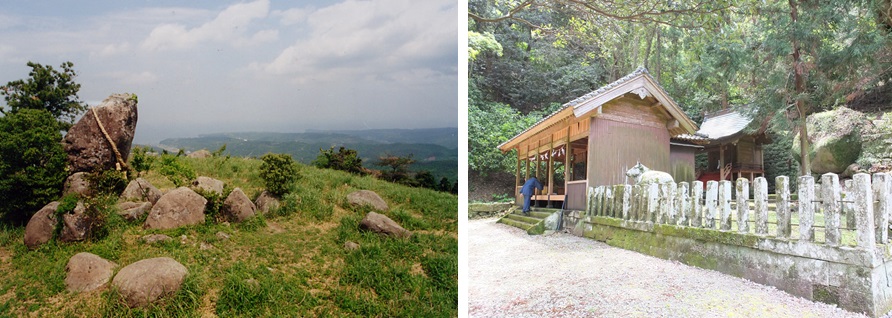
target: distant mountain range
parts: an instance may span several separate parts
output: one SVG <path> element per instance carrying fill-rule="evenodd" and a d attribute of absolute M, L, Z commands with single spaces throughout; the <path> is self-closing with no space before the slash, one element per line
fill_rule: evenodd
<path fill-rule="evenodd" d="M 291 154 L 295 160 L 305 164 L 312 162 L 319 154 L 321 149 L 344 147 L 355 150 L 363 160 L 366 167 L 377 168 L 373 164 L 380 156 L 387 155 L 405 156 L 412 154 L 417 163 L 412 165 L 412 171 L 427 170 L 432 172 L 437 178 L 446 177 L 453 181 L 457 180 L 458 137 L 456 128 L 432 128 L 430 129 L 390 129 L 325 131 L 315 130 L 299 133 L 241 132 L 206 134 L 191 138 L 170 138 L 161 141 L 159 147 L 175 152 L 179 149 L 190 151 L 204 149 L 214 151 L 226 144 L 226 153 L 241 157 L 258 157 L 268 153 L 284 153 Z"/>

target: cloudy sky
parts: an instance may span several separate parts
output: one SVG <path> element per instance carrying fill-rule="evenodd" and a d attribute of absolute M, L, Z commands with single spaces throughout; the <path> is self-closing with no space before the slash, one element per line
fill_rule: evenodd
<path fill-rule="evenodd" d="M 63 61 L 73 61 L 82 100 L 94 106 L 112 93 L 135 92 L 139 98 L 139 118 L 136 143 L 153 143 L 169 137 L 189 137 L 204 133 L 239 131 L 299 132 L 310 129 L 424 128 L 458 126 L 457 2 L 453 0 L 295 1 L 258 0 L 205 1 L 56 1 L 0 2 L 0 84 L 28 77 L 28 60 L 57 68 Z"/>

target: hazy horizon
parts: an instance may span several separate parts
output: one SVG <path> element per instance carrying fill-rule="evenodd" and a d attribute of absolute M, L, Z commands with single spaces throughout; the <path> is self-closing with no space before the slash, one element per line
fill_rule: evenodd
<path fill-rule="evenodd" d="M 94 106 L 114 93 L 136 93 L 139 98 L 139 118 L 134 143 L 149 143 L 222 131 L 265 131 L 291 133 L 313 129 L 324 130 L 458 127 L 458 3 L 443 0 L 418 2 L 397 0 L 365 1 L 308 1 L 296 3 L 287 1 L 189 1 L 158 0 L 154 1 L 123 1 L 104 3 L 57 1 L 25 2 L 0 8 L 0 66 L 0 84 L 28 77 L 28 60 L 57 68 L 62 62 L 71 61 L 78 75 L 74 80 L 82 85 L 79 95 L 82 101 Z"/>

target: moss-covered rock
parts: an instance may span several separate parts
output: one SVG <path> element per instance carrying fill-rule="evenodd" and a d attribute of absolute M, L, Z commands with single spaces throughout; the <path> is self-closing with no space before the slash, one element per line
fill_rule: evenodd
<path fill-rule="evenodd" d="M 892 112 L 867 116 L 869 122 L 862 133 L 862 152 L 861 157 L 856 161 L 862 169 L 869 169 L 870 172 L 887 172 L 892 170 Z"/>
<path fill-rule="evenodd" d="M 808 155 L 813 173 L 821 174 L 830 172 L 835 173 L 841 173 L 861 156 L 862 148 L 861 133 L 865 124 L 865 117 L 862 113 L 844 107 L 840 107 L 833 110 L 812 114 L 806 120 L 810 144 L 810 150 Z M 792 145 L 793 157 L 800 161 L 801 155 L 799 145 L 800 134 L 796 134 Z"/>

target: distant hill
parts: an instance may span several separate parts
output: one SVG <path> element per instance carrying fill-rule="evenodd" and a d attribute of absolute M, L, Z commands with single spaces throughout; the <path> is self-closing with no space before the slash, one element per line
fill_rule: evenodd
<path fill-rule="evenodd" d="M 319 154 L 319 149 L 344 147 L 356 150 L 367 168 L 381 169 L 371 164 L 384 154 L 400 156 L 412 154 L 416 162 L 411 169 L 416 171 L 423 170 L 431 171 L 437 178 L 447 177 L 453 182 L 457 180 L 458 148 L 457 128 L 434 128 L 432 129 L 387 129 L 344 131 L 323 131 L 317 130 L 299 133 L 242 132 L 207 134 L 192 138 L 173 138 L 162 140 L 159 146 L 170 151 L 182 148 L 189 152 L 204 149 L 214 151 L 225 145 L 227 154 L 240 157 L 257 157 L 267 153 L 290 153 L 299 162 L 309 165 Z"/>

